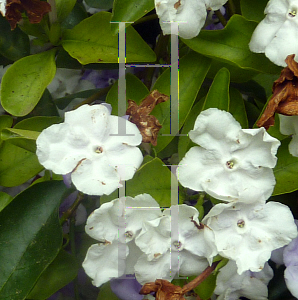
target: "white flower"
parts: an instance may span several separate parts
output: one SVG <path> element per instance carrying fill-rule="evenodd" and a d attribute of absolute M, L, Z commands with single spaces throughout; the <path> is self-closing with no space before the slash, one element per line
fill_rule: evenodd
<path fill-rule="evenodd" d="M 165 216 L 161 218 L 150 221 L 144 223 L 142 231 L 136 239 L 136 245 L 145 253 L 138 260 L 135 266 L 136 279 L 142 284 L 160 279 L 166 279 L 171 281 L 179 271 L 179 274 L 188 276 L 200 274 L 208 265 L 207 258 L 212 263 L 212 257 L 217 254 L 214 244 L 208 241 L 213 239 L 208 235 L 213 235 L 212 231 L 201 224 L 198 219 L 198 212 L 195 208 L 185 205 L 178 205 L 164 211 Z M 171 213 L 174 209 L 178 209 L 178 219 L 171 222 Z M 177 225 L 177 232 L 175 233 L 172 222 Z"/>
<path fill-rule="evenodd" d="M 251 51 L 259 53 L 264 53 L 274 64 L 281 66 L 286 67 L 285 58 L 291 54 L 296 54 L 296 60 L 298 56 L 298 0 L 270 0 L 267 5 L 264 12 L 267 16 L 259 24 L 253 34 L 249 46 Z"/>
<path fill-rule="evenodd" d="M 0 3 L 0 13 L 3 15 L 1 16 L 5 16 L 6 12 L 6 8 L 7 0 L 1 0 Z"/>
<path fill-rule="evenodd" d="M 275 202 L 247 204 L 239 202 L 237 203 L 219 204 L 215 205 L 203 219 L 203 223 L 212 229 L 214 234 L 214 241 L 218 251 L 221 256 L 234 260 L 237 265 L 239 274 L 249 270 L 255 272 L 262 270 L 266 261 L 270 258 L 271 252 L 276 249 L 288 244 L 297 236 L 297 229 L 290 209 L 285 205 Z"/>
<path fill-rule="evenodd" d="M 218 199 L 228 201 L 234 201 L 236 200 L 245 202 L 264 201 L 269 198 L 273 191 L 275 180 L 272 168 L 275 166 L 277 159 L 275 155 L 280 142 L 276 139 L 267 134 L 264 128 L 254 129 L 242 129 L 239 123 L 234 119 L 230 113 L 213 108 L 204 111 L 196 118 L 194 129 L 188 133 L 192 141 L 202 147 L 194 147 L 189 150 L 179 164 L 177 175 L 178 179 L 183 186 L 198 191 L 204 191 Z"/>
<path fill-rule="evenodd" d="M 37 155 L 40 163 L 47 169 L 51 170 L 57 174 L 65 175 L 71 172 L 71 177 L 72 181 L 78 190 L 90 195 L 97 195 L 110 194 L 121 185 L 119 181 L 131 179 L 142 162 L 143 158 L 141 151 L 136 146 L 141 143 L 142 137 L 136 125 L 128 121 L 116 116 L 110 115 L 108 108 L 103 105 L 84 105 L 75 110 L 66 113 L 64 123 L 53 125 L 42 131 L 37 140 Z M 118 135 L 118 124 L 126 125 L 126 135 Z"/>
<path fill-rule="evenodd" d="M 96 240 L 100 241 L 100 243 L 92 245 L 88 250 L 86 257 L 83 263 L 84 269 L 87 275 L 93 279 L 93 284 L 99 286 L 106 282 L 112 278 L 121 276 L 124 274 L 133 274 L 135 263 L 142 253 L 139 248 L 135 245 L 135 238 L 141 230 L 143 221 L 151 220 L 161 216 L 160 208 L 157 202 L 148 194 L 143 194 L 135 197 L 124 197 L 116 199 L 108 203 L 102 204 L 100 208 L 94 211 L 89 217 L 85 227 L 86 233 Z"/>
<path fill-rule="evenodd" d="M 216 280 L 216 287 L 214 293 L 220 296 L 216 300 L 237 300 L 241 297 L 245 297 L 251 300 L 264 300 L 268 299 L 268 292 L 267 285 L 273 277 L 273 271 L 267 262 L 261 272 L 257 272 L 245 271 L 240 276 L 237 272 L 237 267 L 234 261 L 229 261 L 226 266 L 220 269 L 219 273 Z"/>
<path fill-rule="evenodd" d="M 279 114 L 280 124 L 280 132 L 285 135 L 292 135 L 292 139 L 290 143 L 289 144 L 289 150 L 290 154 L 296 157 L 298 157 L 298 134 L 297 136 L 298 130 L 298 116 L 287 116 Z"/>
<path fill-rule="evenodd" d="M 164 34 L 171 34 L 171 22 L 179 22 L 179 36 L 186 39 L 190 39 L 198 35 L 201 29 L 204 25 L 206 20 L 207 14 L 206 9 L 215 10 L 219 9 L 223 5 L 228 1 L 226 0 L 155 0 L 155 8 L 160 20 L 160 25 L 162 29 Z"/>

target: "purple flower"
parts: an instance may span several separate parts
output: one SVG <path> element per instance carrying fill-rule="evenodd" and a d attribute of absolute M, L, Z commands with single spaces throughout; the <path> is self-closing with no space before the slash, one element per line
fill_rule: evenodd
<path fill-rule="evenodd" d="M 110 285 L 112 290 L 120 300 L 142 300 L 143 296 L 139 294 L 139 292 L 142 286 L 134 277 L 134 275 L 127 275 L 126 278 L 113 279 L 110 281 Z"/>

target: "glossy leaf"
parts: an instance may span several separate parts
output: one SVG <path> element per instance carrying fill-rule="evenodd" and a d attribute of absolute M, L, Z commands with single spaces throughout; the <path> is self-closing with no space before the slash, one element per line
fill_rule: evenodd
<path fill-rule="evenodd" d="M 76 4 L 76 0 L 55 0 L 57 13 L 57 18 L 60 22 L 64 20 L 69 14 L 73 9 L 75 4 Z"/>
<path fill-rule="evenodd" d="M 202 110 L 204 103 L 204 99 L 201 99 L 199 102 L 194 105 L 187 118 L 181 132 L 181 136 L 179 137 L 178 150 L 179 161 L 184 157 L 186 153 L 191 147 L 196 145 L 190 139 L 188 135 L 189 131 L 193 130 L 195 122 L 198 116 Z"/>
<path fill-rule="evenodd" d="M 246 19 L 255 21 L 260 22 L 265 17 L 264 12 L 264 10 L 268 2 L 267 0 L 240 0 L 241 10 L 242 14 Z"/>
<path fill-rule="evenodd" d="M 179 68 L 179 128 L 181 128 L 184 123 L 186 118 L 189 113 L 208 71 L 210 66 L 210 60 L 194 52 L 192 52 L 181 58 Z M 170 101 L 167 101 L 156 106 L 152 112 L 153 115 L 157 118 L 163 127 L 160 130 L 157 142 L 155 149 L 157 153 L 166 147 L 177 133 L 172 132 L 173 136 L 163 136 L 163 134 L 170 134 L 171 119 L 170 110 Z M 168 68 L 157 80 L 152 90 L 156 89 L 163 94 L 170 95 L 170 71 Z"/>
<path fill-rule="evenodd" d="M 4 109 L 13 115 L 18 116 L 24 116 L 31 112 L 38 102 L 43 94 L 48 84 L 51 82 L 55 75 L 56 70 L 55 59 L 55 49 L 44 52 L 28 56 L 21 59 L 16 62 L 8 69 L 3 77 L 1 84 L 1 102 Z"/>
<path fill-rule="evenodd" d="M 216 286 L 216 280 L 217 276 L 212 274 L 211 274 L 201 283 L 195 288 L 194 289 L 194 290 L 199 296 L 201 300 L 205 300 L 210 299 Z"/>
<path fill-rule="evenodd" d="M 292 192 L 298 190 L 298 158 L 291 155 L 288 149 L 288 145 L 291 140 L 292 139 L 288 138 L 281 141 L 281 145 L 278 150 L 277 156 L 278 158 L 277 163 L 274 169 L 274 174 L 276 179 L 276 183 L 275 188 L 272 195 L 278 195 Z"/>
<path fill-rule="evenodd" d="M 50 296 L 73 280 L 77 275 L 79 268 L 76 257 L 63 250 L 61 250 L 57 256 L 41 275 L 33 289 L 29 294 L 28 299 L 41 300 L 48 299 Z"/>
<path fill-rule="evenodd" d="M 138 195 L 143 193 L 147 193 L 151 195 L 161 206 L 171 206 L 171 175 L 171 171 L 164 164 L 159 158 L 154 158 L 147 162 L 142 165 L 131 180 L 126 181 L 126 196 L 130 196 L 134 197 Z M 118 197 L 118 190 L 107 196 L 105 195 L 101 197 L 101 203 L 110 201 Z"/>
<path fill-rule="evenodd" d="M 10 187 L 16 186 L 24 183 L 43 170 L 43 166 L 39 164 L 36 154 L 7 142 L 3 142 L 0 149 L 0 185 Z"/>
<path fill-rule="evenodd" d="M 1 139 L 17 146 L 24 149 L 34 153 L 36 152 L 36 140 L 42 130 L 54 124 L 60 123 L 63 119 L 59 117 L 45 117 L 39 116 L 41 117 L 34 117 L 27 119 L 21 121 L 14 126 L 14 128 L 7 128 L 2 130 L 1 135 Z"/>
<path fill-rule="evenodd" d="M 229 111 L 229 105 L 230 101 L 229 94 L 229 90 L 230 76 L 229 71 L 225 68 L 221 68 L 218 72 L 215 77 L 209 90 L 204 103 L 203 110 L 205 110 L 209 108 L 217 108 L 221 110 Z"/>
<path fill-rule="evenodd" d="M 129 0 L 115 0 L 113 6 L 113 13 L 111 21 L 113 22 L 134 22 L 142 17 L 152 10 L 153 10 L 155 6 L 154 4 L 154 0 L 145 0 L 141 1 Z M 114 34 L 118 33 L 119 29 L 119 25 L 116 23 L 117 24 L 112 24 L 112 30 Z M 129 23 L 127 24 L 128 27 Z"/>
<path fill-rule="evenodd" d="M 229 111 L 233 116 L 240 124 L 242 128 L 248 128 L 248 121 L 244 103 L 244 101 L 240 92 L 236 89 L 232 87 L 230 89 L 230 104 Z"/>
<path fill-rule="evenodd" d="M 85 0 L 86 4 L 90 6 L 90 7 L 104 9 L 108 9 L 112 8 L 114 0 Z"/>
<path fill-rule="evenodd" d="M 126 77 L 126 108 L 128 107 L 128 103 L 127 101 L 128 99 L 133 100 L 138 104 L 140 104 L 142 99 L 144 99 L 149 93 L 149 91 L 142 81 L 135 76 L 127 72 Z M 118 115 L 118 81 L 116 81 L 108 93 L 106 98 L 106 102 L 112 105 L 112 114 L 114 115 Z"/>
<path fill-rule="evenodd" d="M 41 132 L 11 128 L 9 129 L 3 129 L 1 133 L 1 139 L 4 141 L 8 141 L 13 144 L 17 146 L 32 152 L 35 153 L 36 151 L 36 140 L 40 133 Z"/>
<path fill-rule="evenodd" d="M 99 12 L 81 22 L 71 30 L 67 30 L 63 36 L 62 45 L 65 50 L 74 58 L 78 60 L 81 64 L 96 63 L 118 62 L 118 36 L 112 34 L 110 26 L 111 14 L 107 12 Z M 153 51 L 131 26 L 126 29 L 126 56 L 127 62 L 132 62 L 155 61 L 156 57 Z"/>
<path fill-rule="evenodd" d="M 263 73 L 279 73 L 281 69 L 269 61 L 264 55 L 251 52 L 248 46 L 253 32 L 257 24 L 256 22 L 247 20 L 243 17 L 239 15 L 233 15 L 224 29 L 220 30 L 202 30 L 198 36 L 192 39 L 186 40 L 183 39 L 183 42 L 196 52 L 218 60 L 226 62 L 244 69 L 257 71 Z"/>
<path fill-rule="evenodd" d="M 113 292 L 110 286 L 110 282 L 106 282 L 108 283 L 103 284 L 101 288 L 100 289 L 97 299 L 98 300 L 120 300 Z"/>
<path fill-rule="evenodd" d="M 15 197 L 13 201 L 0 213 L 0 263 L 1 267 L 0 280 L 0 299 L 15 300 L 24 299 L 28 294 L 41 274 L 53 260 L 57 255 L 62 244 L 62 231 L 59 223 L 58 214 L 58 207 L 61 199 L 67 190 L 63 182 L 52 181 L 36 184 Z"/>
<path fill-rule="evenodd" d="M 13 197 L 8 194 L 4 192 L 0 191 L 0 212 L 12 201 Z"/>
<path fill-rule="evenodd" d="M 0 131 L 1 133 L 2 129 L 6 128 L 10 128 L 12 126 L 13 122 L 13 118 L 10 116 L 6 115 L 2 115 L 1 117 L 0 115 Z M 1 138 L 0 137 L 0 146 L 2 142 Z"/>
<path fill-rule="evenodd" d="M 0 29 L 1 27 L 0 36 L 0 53 L 7 58 L 13 61 L 15 61 L 30 54 L 30 44 L 28 36 L 17 27 L 15 30 L 11 30 L 9 22 L 0 14 Z"/>

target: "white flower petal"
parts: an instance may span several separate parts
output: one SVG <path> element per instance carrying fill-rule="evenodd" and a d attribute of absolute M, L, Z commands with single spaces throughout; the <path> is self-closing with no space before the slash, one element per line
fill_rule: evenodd
<path fill-rule="evenodd" d="M 298 266 L 296 265 L 291 265 L 285 269 L 285 271 L 284 275 L 286 284 L 288 288 L 292 295 L 296 298 L 298 298 L 298 284 L 297 286 L 298 278 Z"/>
<path fill-rule="evenodd" d="M 159 16 L 161 28 L 164 34 L 171 34 L 171 22 L 179 22 L 179 36 L 183 38 L 188 39 L 192 38 L 198 35 L 200 31 L 204 24 L 207 14 L 204 2 L 195 0 L 155 0 L 155 6 L 158 17 Z"/>
<path fill-rule="evenodd" d="M 217 277 L 216 282 L 215 294 L 220 295 L 217 299 L 233 299 L 237 300 L 241 297 L 246 297 L 252 300 L 266 300 L 268 296 L 267 284 L 273 276 L 273 271 L 267 263 L 265 264 L 264 269 L 260 272 L 256 273 L 248 271 L 245 272 L 240 275 L 237 272 L 237 268 L 235 262 L 229 261 L 227 265 L 220 269 L 219 273 Z"/>
<path fill-rule="evenodd" d="M 253 33 L 253 34 L 249 43 L 249 47 L 252 52 L 260 53 L 264 53 L 268 45 L 273 39 L 278 31 L 282 26 L 284 22 L 284 18 L 283 16 L 275 15 L 267 15 L 264 20 L 261 21 L 258 25 Z"/>
<path fill-rule="evenodd" d="M 91 195 L 101 195 L 105 194 L 108 195 L 121 186 L 120 181 L 121 179 L 116 169 L 109 165 L 107 159 L 103 157 L 102 159 L 97 159 L 96 161 L 86 160 L 82 160 L 74 170 L 71 174 L 71 178 L 76 188 L 84 193 Z"/>
<path fill-rule="evenodd" d="M 118 238 L 123 238 L 127 242 L 135 238 L 142 228 L 142 222 L 150 220 L 154 220 L 162 215 L 158 204 L 149 194 L 142 194 L 133 198 L 128 196 L 116 199 L 110 202 L 103 204 L 88 217 L 85 229 L 87 234 L 100 241 L 112 241 Z M 123 230 L 126 236 L 119 237 L 119 230 L 124 225 Z M 119 218 L 125 218 L 125 224 L 119 224 Z"/>
<path fill-rule="evenodd" d="M 206 6 L 207 9 L 214 10 L 218 10 L 228 1 L 226 0 L 205 0 Z"/>
<path fill-rule="evenodd" d="M 93 279 L 92 283 L 98 287 L 112 278 L 118 277 L 122 276 L 125 272 L 125 260 L 129 253 L 128 246 L 122 245 L 126 251 L 125 255 L 118 253 L 119 245 L 117 241 L 113 243 L 101 244 L 95 244 L 91 246 L 88 250 L 86 257 L 83 263 L 83 267 L 87 275 Z M 120 265 L 117 264 L 120 262 Z"/>
<path fill-rule="evenodd" d="M 215 238 L 215 244 L 220 255 L 236 261 L 238 268 L 238 273 L 240 274 L 247 270 L 257 272 L 263 269 L 264 264 L 270 257 L 272 251 L 290 243 L 292 239 L 297 236 L 297 229 L 291 212 L 288 207 L 282 204 L 274 202 L 270 202 L 266 204 L 246 204 L 238 202 L 239 203 L 217 204 L 205 217 L 202 221 L 213 230 Z"/>
<path fill-rule="evenodd" d="M 146 254 L 141 255 L 136 264 L 134 268 L 135 270 L 135 275 L 138 282 L 142 285 L 149 282 L 153 282 L 157 279 L 164 279 L 170 281 L 175 277 L 177 270 L 171 270 L 171 264 L 170 266 L 171 261 L 169 251 L 162 256 L 155 260 L 148 261 Z"/>
<path fill-rule="evenodd" d="M 170 219 L 167 215 L 166 217 L 162 217 L 151 221 L 144 222 L 142 231 L 141 232 L 136 239 L 136 243 L 139 248 L 148 256 L 148 260 L 152 260 L 161 256 L 166 253 L 171 246 L 171 240 L 170 236 L 171 230 L 170 223 Z"/>

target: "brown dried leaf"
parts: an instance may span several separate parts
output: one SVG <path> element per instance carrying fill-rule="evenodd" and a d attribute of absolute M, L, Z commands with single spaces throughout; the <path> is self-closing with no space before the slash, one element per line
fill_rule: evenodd
<path fill-rule="evenodd" d="M 286 57 L 287 67 L 282 70 L 279 78 L 274 82 L 273 87 L 273 95 L 270 100 L 260 119 L 258 120 L 257 125 L 259 127 L 265 127 L 267 130 L 269 127 L 274 125 L 274 114 L 277 113 L 290 116 L 294 115 L 298 115 L 298 63 L 294 59 L 295 55 L 293 54 Z"/>
<path fill-rule="evenodd" d="M 36 0 L 7 0 L 5 17 L 9 22 L 11 26 L 11 30 L 16 28 L 17 21 L 18 23 L 22 18 L 22 17 L 21 13 L 25 11 L 26 11 L 30 23 L 39 23 L 42 19 L 45 14 L 51 11 L 51 7 L 50 4 L 44 1 Z"/>
<path fill-rule="evenodd" d="M 143 286 L 140 292 L 140 294 L 146 295 L 152 292 L 156 292 L 156 300 L 186 300 L 183 296 L 184 292 L 182 288 L 180 286 L 176 286 L 166 280 L 158 279 L 154 282 L 148 283 Z"/>
<path fill-rule="evenodd" d="M 137 126 L 141 133 L 143 138 L 143 142 L 150 143 L 155 146 L 157 145 L 157 137 L 158 133 L 162 126 L 154 115 L 148 115 L 151 113 L 155 106 L 159 104 L 168 100 L 169 96 L 162 94 L 159 91 L 155 90 L 149 94 L 142 102 L 139 106 L 132 100 L 128 100 L 129 105 L 125 114 L 129 115 L 129 120 Z"/>

